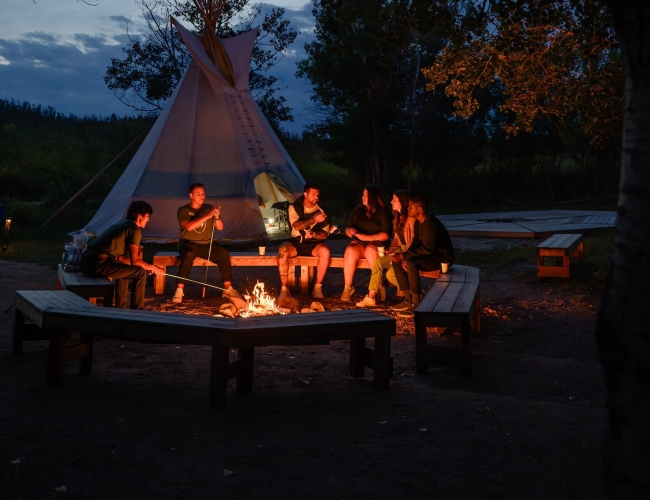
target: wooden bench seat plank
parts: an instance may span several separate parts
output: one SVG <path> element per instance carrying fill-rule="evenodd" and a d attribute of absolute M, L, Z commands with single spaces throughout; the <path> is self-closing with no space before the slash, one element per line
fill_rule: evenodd
<path fill-rule="evenodd" d="M 428 311 L 432 311 L 446 290 L 450 282 L 438 281 L 426 294 L 422 299 L 420 304 L 418 308 L 421 312 L 425 313 Z"/>
<path fill-rule="evenodd" d="M 464 313 L 468 311 L 472 313 L 476 304 L 478 293 L 478 289 L 479 285 L 476 283 L 464 283 L 462 289 L 458 296 L 456 301 L 451 309 L 450 313 Z"/>
<path fill-rule="evenodd" d="M 449 313 L 452 309 L 457 300 L 460 293 L 463 288 L 464 283 L 452 282 L 447 287 L 444 294 L 437 303 L 435 307 L 432 312 L 435 313 Z"/>

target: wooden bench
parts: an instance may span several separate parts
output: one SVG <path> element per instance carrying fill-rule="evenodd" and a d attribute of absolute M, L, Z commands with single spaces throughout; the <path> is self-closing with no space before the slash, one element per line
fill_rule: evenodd
<path fill-rule="evenodd" d="M 582 234 L 555 234 L 537 246 L 537 275 L 539 278 L 544 277 L 555 277 L 570 278 L 570 257 L 584 262 L 584 246 L 582 240 Z M 544 260 L 547 257 L 562 258 L 562 265 L 545 265 Z"/>
<path fill-rule="evenodd" d="M 318 258 L 311 256 L 298 256 L 289 259 L 289 267 L 288 286 L 294 289 L 299 282 L 301 294 L 307 294 L 309 290 L 309 285 L 313 280 L 318 262 Z M 277 255 L 266 255 L 262 256 L 254 252 L 231 252 L 231 266 L 236 267 L 277 267 Z M 153 264 L 166 270 L 168 266 L 176 267 L 180 265 L 180 256 L 175 252 L 157 252 L 153 259 Z M 154 284 L 155 294 L 163 294 L 167 276 L 154 276 Z M 343 268 L 344 257 L 332 255 L 328 267 L 333 268 Z M 210 261 L 200 258 L 195 258 L 192 266 L 217 266 Z M 420 272 L 421 277 L 437 278 L 439 271 L 424 272 Z M 371 269 L 364 257 L 358 262 L 357 269 Z M 296 270 L 300 272 L 297 280 L 296 276 Z"/>
<path fill-rule="evenodd" d="M 318 261 L 318 257 L 308 256 L 298 256 L 289 259 L 289 267 L 288 286 L 294 289 L 299 282 L 301 294 L 308 294 L 309 285 L 315 275 L 315 271 Z M 277 255 L 267 255 L 261 256 L 255 252 L 231 252 L 231 266 L 236 267 L 277 267 Z M 180 266 L 180 257 L 177 252 L 157 252 L 153 259 L 153 264 L 166 270 L 167 266 Z M 163 294 L 165 285 L 165 276 L 156 276 L 154 280 L 155 294 Z M 329 266 L 333 268 L 343 268 L 343 256 L 331 256 Z M 217 266 L 210 261 L 200 258 L 195 258 L 192 266 Z M 361 259 L 357 267 L 363 269 L 370 269 L 365 259 Z M 300 272 L 297 280 L 296 276 L 296 270 Z"/>
<path fill-rule="evenodd" d="M 80 359 L 79 374 L 91 374 L 93 334 L 130 341 L 180 345 L 206 345 L 212 347 L 209 399 L 211 407 L 222 407 L 226 401 L 228 379 L 237 376 L 237 392 L 252 392 L 254 348 L 259 346 L 316 344 L 339 340 L 350 340 L 350 376 L 364 377 L 365 367 L 373 368 L 373 386 L 378 389 L 388 389 L 393 366 L 390 351 L 391 337 L 396 335 L 395 320 L 368 310 L 353 310 L 233 319 L 136 310 L 97 307 L 69 291 L 17 291 L 15 298 L 15 311 L 12 342 L 14 354 L 21 354 L 23 341 L 39 339 L 49 340 L 47 375 L 47 385 L 62 384 L 65 362 Z M 72 332 L 80 332 L 80 343 L 73 346 L 68 345 Z M 237 359 L 229 362 L 229 350 L 238 349 Z M 374 338 L 374 350 L 366 346 L 366 338 Z"/>
<path fill-rule="evenodd" d="M 102 298 L 104 307 L 113 307 L 115 289 L 115 282 L 103 277 L 91 277 L 83 275 L 81 272 L 67 272 L 63 270 L 60 264 L 58 270 L 56 286 L 56 290 L 68 290 L 96 305 L 96 298 Z"/>
<path fill-rule="evenodd" d="M 462 365 L 463 374 L 467 376 L 471 375 L 472 366 L 471 359 L 471 322 L 475 332 L 480 333 L 480 309 L 479 272 L 478 268 L 453 265 L 446 274 L 440 274 L 436 282 L 424 297 L 415 311 L 414 315 L 416 343 L 416 369 L 418 374 L 427 374 L 429 364 L 442 365 Z M 427 327 L 440 327 L 461 329 L 461 346 L 437 346 L 427 345 Z"/>

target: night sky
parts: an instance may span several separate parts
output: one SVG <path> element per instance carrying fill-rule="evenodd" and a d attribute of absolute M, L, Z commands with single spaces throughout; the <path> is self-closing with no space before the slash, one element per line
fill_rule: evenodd
<path fill-rule="evenodd" d="M 64 114 L 108 116 L 113 113 L 119 116 L 134 114 L 132 110 L 120 102 L 106 86 L 103 77 L 112 57 L 123 58 L 121 49 L 127 44 L 126 26 L 131 34 L 142 32 L 144 24 L 141 11 L 134 0 L 96 0 L 97 6 L 89 6 L 77 0 L 1 0 L 0 5 L 0 98 L 13 99 L 52 107 Z M 304 58 L 304 44 L 313 40 L 314 23 L 311 2 L 303 0 L 276 0 L 264 4 L 263 11 L 268 11 L 274 5 L 286 8 L 285 17 L 291 21 L 293 28 L 301 33 L 272 73 L 281 79 L 282 92 L 293 111 L 295 122 L 281 125 L 291 133 L 300 133 L 305 125 L 310 123 L 309 87 L 306 81 L 295 79 L 296 63 Z"/>

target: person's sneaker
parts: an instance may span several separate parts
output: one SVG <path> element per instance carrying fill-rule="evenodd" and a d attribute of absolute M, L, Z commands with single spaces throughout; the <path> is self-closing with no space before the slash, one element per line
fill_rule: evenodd
<path fill-rule="evenodd" d="M 382 302 L 386 300 L 386 291 L 385 287 L 381 286 L 380 286 L 378 294 L 378 298 L 380 302 Z"/>
<path fill-rule="evenodd" d="M 375 307 L 376 305 L 376 300 L 373 298 L 369 297 L 369 295 L 366 295 L 362 301 L 356 303 L 357 308 L 358 307 Z"/>
<path fill-rule="evenodd" d="M 405 318 L 412 318 L 414 315 L 415 306 L 411 304 L 410 303 L 410 307 L 398 311 L 398 316 Z"/>
<path fill-rule="evenodd" d="M 315 284 L 313 288 L 312 295 L 314 298 L 323 299 L 324 297 L 323 293 L 322 292 L 322 284 Z"/>
<path fill-rule="evenodd" d="M 184 293 L 182 288 L 177 288 L 173 297 L 172 296 L 171 302 L 176 303 L 181 303 L 183 298 Z"/>
<path fill-rule="evenodd" d="M 291 294 L 289 290 L 286 286 L 282 286 L 278 299 L 279 297 L 279 299 L 291 297 Z"/>
<path fill-rule="evenodd" d="M 225 298 L 235 297 L 239 297 L 241 295 L 231 286 L 223 292 L 222 297 Z"/>
<path fill-rule="evenodd" d="M 354 293 L 355 289 L 351 286 L 346 286 L 343 291 L 341 296 L 341 300 L 344 301 L 350 301 L 351 297 Z"/>
<path fill-rule="evenodd" d="M 404 298 L 401 302 L 395 305 L 391 306 L 391 310 L 398 311 L 405 310 L 409 308 L 413 307 L 410 301 Z"/>

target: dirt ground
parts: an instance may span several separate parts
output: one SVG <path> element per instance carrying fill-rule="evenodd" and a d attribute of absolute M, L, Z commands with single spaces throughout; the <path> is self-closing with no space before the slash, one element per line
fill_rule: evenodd
<path fill-rule="evenodd" d="M 62 387 L 45 386 L 47 342 L 28 342 L 23 356 L 11 355 L 12 302 L 15 289 L 54 289 L 55 272 L 46 266 L 0 261 L 0 498 L 5 499 L 208 499 L 492 499 L 602 498 L 601 451 L 606 426 L 605 393 L 593 333 L 600 296 L 581 298 L 554 286 L 555 281 L 537 281 L 534 265 L 522 263 L 503 271 L 487 265 L 481 267 L 482 333 L 472 336 L 473 377 L 463 378 L 459 367 L 431 368 L 427 376 L 415 375 L 413 320 L 398 319 L 398 335 L 392 342 L 395 369 L 389 392 L 371 389 L 372 370 L 362 380 L 348 377 L 348 343 L 339 341 L 326 346 L 256 348 L 254 388 L 252 394 L 238 394 L 231 383 L 226 410 L 212 410 L 207 403 L 209 347 L 139 344 L 96 338 L 92 376 L 77 376 L 72 362 Z M 169 303 L 174 284 L 169 281 L 164 296 L 153 296 L 152 288 L 147 289 L 147 308 L 192 313 L 214 314 L 223 301 L 214 289 L 202 300 L 200 286 L 186 287 L 187 297 L 181 306 Z M 260 278 L 277 294 L 279 281 L 274 268 L 235 268 L 235 287 L 243 291 Z M 336 298 L 343 288 L 342 270 L 330 270 L 324 284 L 326 310 L 350 307 Z M 491 248 L 498 245 L 535 244 L 531 241 L 457 238 L 456 248 Z M 431 334 L 430 343 L 459 344 L 458 332 Z M 220 285 L 217 269 L 210 269 L 209 282 Z M 356 301 L 363 297 L 365 282 L 357 287 Z M 356 282 L 368 276 L 368 271 L 357 271 Z M 375 310 L 394 316 L 384 304 Z M 191 276 L 203 280 L 204 267 Z M 308 304 L 312 298 L 296 296 Z M 388 305 L 397 300 L 389 294 Z"/>

